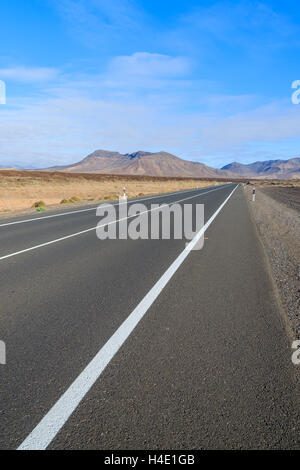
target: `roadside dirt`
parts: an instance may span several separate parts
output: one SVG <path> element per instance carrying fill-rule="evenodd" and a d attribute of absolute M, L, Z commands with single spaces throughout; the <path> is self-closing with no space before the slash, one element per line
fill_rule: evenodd
<path fill-rule="evenodd" d="M 266 187 L 261 189 L 264 193 L 272 198 L 276 201 L 286 205 L 286 206 L 299 212 L 300 212 L 300 188 L 294 187 Z"/>
<path fill-rule="evenodd" d="M 251 202 L 252 187 L 245 187 L 245 191 L 249 204 L 252 213 L 267 254 L 269 259 L 272 272 L 288 322 L 294 333 L 300 338 L 300 248 L 299 244 L 300 236 L 300 216 L 299 212 L 300 202 L 300 188 L 267 187 L 261 188 L 256 188 L 256 202 Z"/>

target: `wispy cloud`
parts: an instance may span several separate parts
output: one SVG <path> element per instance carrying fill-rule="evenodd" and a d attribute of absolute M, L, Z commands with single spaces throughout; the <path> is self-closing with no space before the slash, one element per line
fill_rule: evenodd
<path fill-rule="evenodd" d="M 129 56 L 117 56 L 108 62 L 107 70 L 99 77 L 101 84 L 101 88 L 105 93 L 105 99 L 121 100 L 135 100 L 142 99 L 146 105 L 149 101 L 153 104 L 156 101 L 159 106 L 166 104 L 177 103 L 187 94 L 189 80 L 189 73 L 191 69 L 191 62 L 185 57 L 179 57 L 155 53 L 137 52 Z"/>
<path fill-rule="evenodd" d="M 300 124 L 300 113 L 296 106 L 292 107 L 288 101 L 282 101 L 278 102 L 273 102 L 265 106 L 261 106 L 245 112 L 240 111 L 226 117 L 207 118 L 201 132 L 206 148 L 213 150 L 229 149 L 235 146 L 243 144 L 263 142 L 279 142 L 287 139 L 299 137 L 298 127 Z"/>
<path fill-rule="evenodd" d="M 80 41 L 92 48 L 104 43 L 109 35 L 111 41 L 118 38 L 126 32 L 127 36 L 125 40 L 129 40 L 128 35 L 136 33 L 145 29 L 145 14 L 143 10 L 139 8 L 136 2 L 132 0 L 52 0 L 52 2 L 59 13 L 66 21 L 72 34 Z"/>
<path fill-rule="evenodd" d="M 110 64 L 109 73 L 122 75 L 144 77 L 144 76 L 151 77 L 169 77 L 176 76 L 176 77 L 184 75 L 190 71 L 190 65 L 188 59 L 184 57 L 173 57 L 166 55 L 155 53 L 141 52 L 137 52 L 129 56 L 120 56 L 113 59 Z"/>
<path fill-rule="evenodd" d="M 11 80 L 17 82 L 31 83 L 40 82 L 44 82 L 53 80 L 57 78 L 59 73 L 57 69 L 53 68 L 40 67 L 36 67 L 16 66 L 17 67 L 5 68 L 0 69 L 0 75 L 1 79 L 6 80 Z"/>
<path fill-rule="evenodd" d="M 183 157 L 198 160 L 214 165 L 222 164 L 238 155 L 238 159 L 249 158 L 249 143 L 279 143 L 298 138 L 300 125 L 300 115 L 297 107 L 287 102 L 274 102 L 266 106 L 257 106 L 247 111 L 243 110 L 243 96 L 223 96 L 214 95 L 208 112 L 196 112 L 178 108 L 174 111 L 172 100 L 168 104 L 168 82 L 171 88 L 173 77 L 164 81 L 165 87 L 160 91 L 156 89 L 154 95 L 148 89 L 151 99 L 141 100 L 138 94 L 122 95 L 124 82 L 120 89 L 116 89 L 112 95 L 107 95 L 106 77 L 95 76 L 88 79 L 66 82 L 63 87 L 52 91 L 47 97 L 29 100 L 15 100 L 13 108 L 2 108 L 0 118 L 1 161 L 7 163 L 22 163 L 29 166 L 43 167 L 56 164 L 71 163 L 98 148 L 114 149 L 124 152 L 142 149 L 153 151 L 164 149 Z M 237 108 L 229 114 L 223 111 L 232 102 L 236 102 Z M 117 81 L 118 69 L 110 70 L 111 79 Z M 104 93 L 95 100 L 95 95 L 99 93 L 99 88 Z"/>
<path fill-rule="evenodd" d="M 299 34 L 300 30 L 299 26 L 292 18 L 278 13 L 268 5 L 259 1 L 244 0 L 240 2 L 226 1 L 220 1 L 215 3 L 208 7 L 200 5 L 200 4 L 191 11 L 182 15 L 174 29 L 166 32 L 170 40 L 174 40 L 176 36 L 183 40 L 183 42 L 189 41 L 195 45 L 202 41 L 204 46 L 217 40 L 222 47 L 226 45 L 237 46 L 243 47 L 244 51 L 265 51 L 265 48 L 276 48 L 286 46 L 291 46 L 291 40 L 295 46 L 295 40 L 299 44 Z M 198 35 L 198 41 L 195 39 Z"/>

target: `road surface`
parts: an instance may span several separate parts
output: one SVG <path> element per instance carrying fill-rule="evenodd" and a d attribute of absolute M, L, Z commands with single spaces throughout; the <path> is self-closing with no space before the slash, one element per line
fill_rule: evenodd
<path fill-rule="evenodd" d="M 91 207 L 69 213 L 34 215 L 30 221 L 27 216 L 0 221 L 0 339 L 6 342 L 8 364 L 0 366 L 1 381 L 0 398 L 0 449 L 299 449 L 299 371 L 292 361 L 291 339 L 286 332 L 262 248 L 251 220 L 242 187 L 235 184 L 142 199 L 149 209 L 151 204 L 193 203 L 205 205 L 206 237 L 203 250 L 186 252 L 186 240 L 97 240 L 95 228 L 100 219 Z"/>

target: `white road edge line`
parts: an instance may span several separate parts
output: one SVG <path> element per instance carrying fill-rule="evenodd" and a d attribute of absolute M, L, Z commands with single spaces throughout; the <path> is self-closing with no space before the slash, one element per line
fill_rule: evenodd
<path fill-rule="evenodd" d="M 0 228 L 24 223 L 39 221 L 57 217 L 58 217 L 91 211 L 97 210 L 98 205 L 102 204 L 99 200 L 99 204 L 96 206 L 91 208 L 81 209 L 73 211 L 64 212 L 59 214 L 54 214 L 45 216 L 22 220 L 4 223 L 5 224 L 0 224 Z M 159 195 L 153 196 L 149 196 L 142 199 L 138 198 L 129 199 L 128 202 L 137 202 L 164 197 L 170 196 L 183 193 L 189 192 L 198 191 L 206 188 L 195 188 L 195 189 L 173 192 L 175 193 L 167 193 Z M 111 205 L 121 205 L 125 203 L 118 202 Z M 226 185 L 220 185 L 221 188 Z M 207 188 L 212 187 L 211 185 Z"/>
<path fill-rule="evenodd" d="M 18 450 L 45 450 L 53 440 L 83 399 L 88 392 L 98 379 L 107 366 L 133 331 L 153 303 L 170 280 L 194 247 L 217 216 L 230 198 L 238 186 L 238 183 L 234 189 L 204 226 L 151 289 L 137 306 L 80 374 L 19 447 Z"/>
<path fill-rule="evenodd" d="M 68 235 L 45 243 L 28 248 L 0 257 L 0 261 L 34 250 L 71 238 L 93 231 L 97 229 L 98 225 L 96 227 L 92 227 L 88 229 Z M 208 193 L 209 193 L 217 190 L 221 188 L 217 188 L 212 190 L 192 196 L 187 197 L 180 200 L 174 201 L 168 204 L 164 204 L 160 207 L 166 206 L 170 206 L 176 203 L 182 202 L 182 201 L 190 199 L 201 196 Z M 99 228 L 120 222 L 137 216 L 135 215 L 128 217 L 124 218 L 111 222 L 99 226 Z M 159 210 L 160 208 L 155 209 L 150 209 L 146 211 L 139 213 L 141 214 L 153 211 L 154 210 Z"/>

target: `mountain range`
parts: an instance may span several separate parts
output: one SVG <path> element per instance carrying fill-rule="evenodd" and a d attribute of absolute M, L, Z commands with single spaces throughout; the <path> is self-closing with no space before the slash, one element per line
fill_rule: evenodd
<path fill-rule="evenodd" d="M 234 162 L 224 166 L 220 169 L 213 168 L 202 163 L 185 160 L 163 151 L 154 153 L 142 151 L 124 154 L 115 151 L 97 150 L 78 162 L 70 165 L 58 166 L 44 169 L 40 171 L 52 171 L 76 173 L 91 173 L 125 175 L 139 175 L 163 177 L 185 177 L 208 178 L 226 178 L 283 179 L 300 179 L 300 158 L 293 158 L 286 160 L 275 160 L 259 161 L 249 164 L 243 164 L 238 162 Z M 8 165 L 0 165 L 0 169 L 8 169 Z M 20 166 L 14 168 L 22 169 Z"/>
<path fill-rule="evenodd" d="M 142 151 L 138 151 L 130 154 L 123 154 L 113 151 L 97 150 L 89 155 L 79 162 L 72 165 L 59 166 L 48 168 L 47 171 L 59 171 L 75 173 L 94 173 L 113 174 L 179 177 L 238 178 L 281 179 L 300 179 L 300 158 L 295 158 L 287 160 L 271 160 L 246 164 L 234 162 L 225 166 L 221 169 L 217 169 L 198 162 L 193 162 L 185 160 L 163 151 L 154 153 Z"/>
<path fill-rule="evenodd" d="M 249 164 L 243 164 L 236 162 L 234 162 L 223 167 L 222 169 L 230 172 L 241 177 L 255 178 L 272 179 L 300 179 L 300 158 L 293 158 L 288 160 L 274 160 L 260 161 Z"/>

